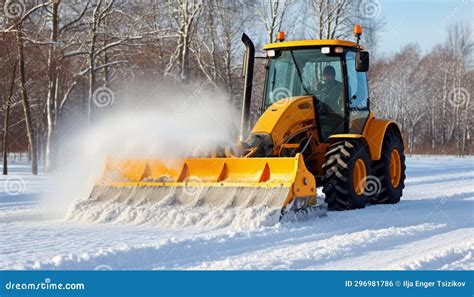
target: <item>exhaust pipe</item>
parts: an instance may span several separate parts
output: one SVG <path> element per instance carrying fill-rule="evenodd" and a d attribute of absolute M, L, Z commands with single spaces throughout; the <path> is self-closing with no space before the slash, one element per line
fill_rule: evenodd
<path fill-rule="evenodd" d="M 254 66 L 255 54 L 255 48 L 253 43 L 251 39 L 244 33 L 243 34 L 241 40 L 245 44 L 246 48 L 244 59 L 243 67 L 244 83 L 243 95 L 242 106 L 241 125 L 240 130 L 239 141 L 242 142 L 247 136 L 249 129 L 249 120 L 251 100 L 253 79 Z"/>

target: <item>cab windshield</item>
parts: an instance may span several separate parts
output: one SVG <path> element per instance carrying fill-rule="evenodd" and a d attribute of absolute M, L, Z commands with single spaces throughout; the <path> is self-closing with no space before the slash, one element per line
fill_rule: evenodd
<path fill-rule="evenodd" d="M 298 49 L 296 50 L 282 50 L 277 57 L 271 59 L 269 64 L 264 105 L 265 110 L 274 103 L 289 97 L 308 95 L 314 96 L 316 100 L 315 110 L 322 125 L 320 125 L 322 139 L 326 139 L 330 135 L 337 133 L 344 133 L 344 124 L 345 106 L 341 56 L 323 55 L 320 49 Z"/>
<path fill-rule="evenodd" d="M 341 57 L 335 56 L 331 56 L 322 54 L 320 49 L 301 49 L 299 50 L 287 50 L 281 51 L 280 55 L 276 58 L 272 58 L 270 61 L 265 98 L 265 109 L 274 103 L 285 98 L 294 96 L 311 95 L 315 96 L 335 112 L 338 110 L 337 101 L 343 97 Z"/>

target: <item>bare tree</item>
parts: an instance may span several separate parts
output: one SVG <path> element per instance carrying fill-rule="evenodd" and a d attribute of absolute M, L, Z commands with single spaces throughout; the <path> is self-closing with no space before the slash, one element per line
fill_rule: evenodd
<path fill-rule="evenodd" d="M 33 126 L 29 99 L 27 90 L 26 81 L 25 67 L 24 46 L 24 40 L 22 34 L 21 25 L 19 25 L 16 32 L 17 52 L 17 57 L 19 73 L 20 78 L 19 83 L 20 94 L 22 99 L 25 119 L 26 128 L 29 141 L 29 146 L 31 158 L 32 170 L 33 175 L 38 175 L 38 167 L 36 139 L 35 132 Z"/>
<path fill-rule="evenodd" d="M 190 46 L 195 33 L 198 20 L 202 12 L 203 2 L 202 0 L 181 0 L 173 1 L 169 0 L 168 4 L 169 14 L 169 18 L 170 32 L 176 32 L 177 38 L 177 45 L 167 64 L 165 72 L 165 76 L 171 76 L 182 82 L 187 82 L 189 78 L 189 60 Z M 173 72 L 176 67 L 177 71 Z"/>
<path fill-rule="evenodd" d="M 242 4 L 237 2 L 225 3 L 221 3 L 218 1 L 212 1 L 205 7 L 201 17 L 201 24 L 198 29 L 199 31 L 190 47 L 198 67 L 213 87 L 223 87 L 234 101 L 238 96 L 239 90 L 237 89 L 240 73 L 240 57 L 236 58 L 237 54 L 241 49 L 240 33 L 243 29 L 246 18 L 242 14 Z"/>
<path fill-rule="evenodd" d="M 242 1 L 197 0 L 135 1 L 89 0 L 73 3 L 63 0 L 25 2 L 24 12 L 15 19 L 7 19 L 0 30 L 1 35 L 13 38 L 0 38 L 0 47 L 16 49 L 1 61 L 4 69 L 10 69 L 9 58 L 16 61 L 16 76 L 13 99 L 9 112 L 3 111 L 4 130 L 21 136 L 4 141 L 4 158 L 9 150 L 24 150 L 28 147 L 32 157 L 37 153 L 39 162 L 43 156 L 47 170 L 54 168 L 55 155 L 61 150 L 61 138 L 77 127 L 78 119 L 99 117 L 101 113 L 93 103 L 94 93 L 105 87 L 112 89 L 115 96 L 123 103 L 123 83 L 140 83 L 141 79 L 178 84 L 202 80 L 206 87 L 225 90 L 236 106 L 240 106 L 241 76 L 243 47 L 240 38 L 242 32 L 249 33 L 259 49 L 262 42 L 274 42 L 276 31 L 286 31 L 288 40 L 303 39 L 352 39 L 353 23 L 361 23 L 364 30 L 362 42 L 371 52 L 372 65 L 369 73 L 372 107 L 381 116 L 395 118 L 404 127 L 404 136 L 412 152 L 472 153 L 472 121 L 473 105 L 470 95 L 474 94 L 472 59 L 472 28 L 467 24 L 454 23 L 449 27 L 447 40 L 423 56 L 415 46 L 407 46 L 396 54 L 384 57 L 374 56 L 379 32 L 383 29 L 383 19 L 377 6 L 365 7 L 369 1 L 355 0 L 311 0 L 298 2 L 286 0 L 258 0 L 250 3 Z M 256 99 L 262 97 L 266 61 L 258 59 L 253 91 Z M 0 89 L 8 93 L 12 83 L 9 78 L 0 81 Z M 258 117 L 259 101 L 253 100 L 253 118 Z"/>
<path fill-rule="evenodd" d="M 267 36 L 267 41 L 271 43 L 274 41 L 275 36 L 276 32 L 281 31 L 284 19 L 289 6 L 289 1 L 285 0 L 272 0 L 268 1 L 263 1 L 257 4 L 256 11 L 257 14 L 260 18 L 265 27 Z"/>
<path fill-rule="evenodd" d="M 58 40 L 58 8 L 60 0 L 51 2 L 51 25 L 50 42 L 48 46 L 48 63 L 47 67 L 48 75 L 48 91 L 46 103 L 47 133 L 46 138 L 45 159 L 45 170 L 48 171 L 51 169 L 51 152 L 53 144 L 53 134 L 55 131 L 56 122 L 55 118 L 57 113 L 56 110 L 57 78 L 56 67 L 55 48 Z"/>
<path fill-rule="evenodd" d="M 472 153 L 472 115 L 474 108 L 470 95 L 474 93 L 473 84 L 473 72 L 465 61 L 472 58 L 471 42 L 468 31 L 464 25 L 455 24 L 448 28 L 448 36 L 444 43 L 437 46 L 430 52 L 423 56 L 419 55 L 420 50 L 416 45 L 406 46 L 393 56 L 378 60 L 371 66 L 370 75 L 370 84 L 372 88 L 371 101 L 377 112 L 383 116 L 395 118 L 402 126 L 407 140 L 408 149 L 412 152 L 434 152 L 438 153 L 461 154 Z"/>
<path fill-rule="evenodd" d="M 12 102 L 13 93 L 15 85 L 15 81 L 17 65 L 15 64 L 12 71 L 11 78 L 10 82 L 9 95 L 5 97 L 3 108 L 4 113 L 3 130 L 2 144 L 3 154 L 3 175 L 8 175 L 8 149 L 9 141 L 8 137 L 9 129 L 9 124 L 10 110 Z"/>
<path fill-rule="evenodd" d="M 345 0 L 312 0 L 312 6 L 317 23 L 317 37 L 320 39 L 337 39 L 348 36 L 349 31 L 347 26 L 352 12 L 350 4 L 352 2 Z"/>
<path fill-rule="evenodd" d="M 465 69 L 470 67 L 472 63 L 472 55 L 474 47 L 474 41 L 472 38 L 472 28 L 467 24 L 457 22 L 447 27 L 447 31 L 448 35 L 446 43 L 446 47 L 452 58 L 454 63 L 454 70 L 451 74 L 452 78 L 452 84 L 448 99 L 453 107 L 454 119 L 452 129 L 452 135 L 456 140 L 459 154 L 464 154 L 466 145 L 466 139 L 469 135 L 470 125 L 470 120 L 472 113 L 471 107 L 470 93 L 466 88 L 470 81 L 466 81 Z"/>
<path fill-rule="evenodd" d="M 469 24 L 460 22 L 456 22 L 447 27 L 448 36 L 445 44 L 452 56 L 457 56 L 461 59 L 463 63 L 462 67 L 470 67 L 472 62 L 472 55 L 474 48 L 474 42 L 473 37 L 472 28 Z"/>
<path fill-rule="evenodd" d="M 19 15 L 13 20 L 11 25 L 6 27 L 1 33 L 6 34 L 14 34 L 17 44 L 16 53 L 19 75 L 19 89 L 22 100 L 23 106 L 24 119 L 27 133 L 29 150 L 31 159 L 31 166 L 32 174 L 37 175 L 38 171 L 37 141 L 34 128 L 27 88 L 26 83 L 25 58 L 24 53 L 24 43 L 27 38 L 25 31 L 23 30 L 24 22 L 37 11 L 49 5 L 52 2 L 45 2 L 33 6 L 23 14 Z"/>

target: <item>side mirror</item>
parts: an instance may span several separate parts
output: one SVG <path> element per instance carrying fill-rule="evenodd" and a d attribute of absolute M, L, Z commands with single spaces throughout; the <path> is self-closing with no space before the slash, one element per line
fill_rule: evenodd
<path fill-rule="evenodd" d="M 365 51 L 360 51 L 356 53 L 356 64 L 355 62 L 357 72 L 367 72 L 369 69 L 369 52 Z"/>

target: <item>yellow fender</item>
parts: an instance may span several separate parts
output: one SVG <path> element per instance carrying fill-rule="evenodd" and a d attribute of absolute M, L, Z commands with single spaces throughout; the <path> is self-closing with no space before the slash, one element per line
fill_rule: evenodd
<path fill-rule="evenodd" d="M 375 118 L 375 114 L 371 111 L 370 113 L 364 127 L 363 134 L 336 134 L 329 137 L 331 139 L 364 139 L 368 146 L 372 160 L 379 160 L 381 157 L 383 141 L 387 130 L 392 128 L 401 137 L 400 129 L 395 121 L 386 119 L 379 119 Z"/>

